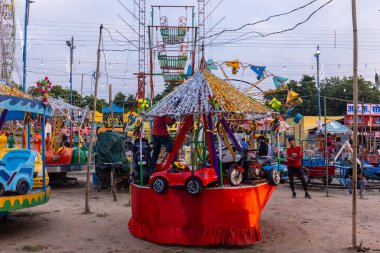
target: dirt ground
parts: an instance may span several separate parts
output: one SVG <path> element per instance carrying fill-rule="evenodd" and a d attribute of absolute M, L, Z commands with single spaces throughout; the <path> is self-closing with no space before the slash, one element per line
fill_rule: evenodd
<path fill-rule="evenodd" d="M 114 202 L 109 190 L 104 190 L 99 193 L 95 190 L 91 189 L 91 214 L 83 214 L 84 204 L 85 178 L 80 174 L 78 184 L 73 186 L 57 187 L 53 188 L 50 202 L 45 205 L 12 213 L 8 223 L 0 224 L 0 252 L 56 252 L 60 253 L 95 252 L 107 253 L 116 252 L 130 253 L 149 252 L 167 253 L 220 252 L 248 253 L 259 252 L 350 252 L 351 240 L 351 196 L 347 194 L 347 190 L 330 190 L 331 197 L 325 197 L 325 191 L 315 187 L 310 190 L 312 196 L 311 200 L 303 198 L 302 189 L 297 189 L 298 197 L 294 199 L 290 198 L 289 185 L 281 185 L 276 189 L 264 210 L 261 218 L 262 240 L 249 247 L 238 248 L 214 247 L 199 248 L 157 245 L 135 238 L 129 233 L 128 224 L 132 209 L 128 205 L 129 197 L 127 192 L 119 192 L 119 202 Z M 363 246 L 371 248 L 370 252 L 380 252 L 380 191 L 367 191 L 363 199 L 358 199 L 358 242 L 363 241 Z"/>

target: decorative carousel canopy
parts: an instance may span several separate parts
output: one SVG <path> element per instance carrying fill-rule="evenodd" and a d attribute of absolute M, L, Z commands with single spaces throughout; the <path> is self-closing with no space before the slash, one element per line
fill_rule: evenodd
<path fill-rule="evenodd" d="M 52 116 L 66 116 L 70 117 L 70 111 L 73 111 L 74 115 L 80 114 L 84 114 L 83 113 L 88 111 L 88 107 L 82 108 L 77 107 L 66 102 L 62 99 L 61 98 L 57 98 L 49 97 L 48 100 L 52 108 Z"/>
<path fill-rule="evenodd" d="M 256 117 L 271 114 L 273 111 L 262 104 L 244 94 L 228 83 L 210 73 L 209 71 L 197 71 L 189 80 L 181 85 L 160 101 L 145 114 L 146 117 L 167 116 L 180 116 L 192 114 L 209 114 L 215 112 L 237 113 L 238 114 L 243 113 L 250 114 Z"/>
<path fill-rule="evenodd" d="M 16 88 L 0 83 L 0 109 L 4 109 L 10 111 L 15 111 L 28 112 L 40 114 L 44 114 L 49 117 L 51 113 L 51 106 L 45 106 L 41 101 L 33 99 L 32 97 Z"/>

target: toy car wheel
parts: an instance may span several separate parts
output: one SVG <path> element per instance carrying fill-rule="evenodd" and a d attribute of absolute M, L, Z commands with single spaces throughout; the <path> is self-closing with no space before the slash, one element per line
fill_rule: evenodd
<path fill-rule="evenodd" d="M 193 195 L 197 195 L 201 193 L 202 189 L 202 185 L 201 181 L 197 178 L 191 178 L 187 181 L 186 186 L 186 188 L 189 193 Z"/>
<path fill-rule="evenodd" d="M 0 196 L 4 194 L 5 188 L 4 190 L 4 186 L 1 182 L 0 185 Z"/>
<path fill-rule="evenodd" d="M 268 173 L 268 181 L 270 185 L 277 186 L 280 182 L 281 178 L 280 173 L 277 169 L 272 168 Z"/>
<path fill-rule="evenodd" d="M 29 188 L 29 184 L 26 180 L 22 179 L 20 180 L 19 180 L 16 187 L 16 191 L 20 194 L 22 195 L 27 194 L 27 191 L 28 193 L 30 186 Z"/>
<path fill-rule="evenodd" d="M 167 189 L 168 184 L 166 180 L 164 178 L 160 177 L 156 178 L 152 183 L 152 187 L 155 192 L 160 193 L 164 193 Z"/>
<path fill-rule="evenodd" d="M 228 179 L 230 183 L 232 186 L 236 186 L 240 185 L 243 179 L 243 174 L 240 170 L 235 167 L 231 167 L 228 171 L 227 173 Z"/>

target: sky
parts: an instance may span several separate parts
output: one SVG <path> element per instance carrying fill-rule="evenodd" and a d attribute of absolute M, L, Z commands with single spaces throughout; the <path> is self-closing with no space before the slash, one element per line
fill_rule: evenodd
<path fill-rule="evenodd" d="M 103 49 L 117 51 L 105 51 L 101 56 L 99 88 L 99 97 L 108 98 L 108 84 L 112 83 L 114 94 L 120 91 L 126 94 L 135 94 L 137 90 L 137 80 L 135 74 L 138 68 L 138 54 L 135 49 L 124 37 L 137 44 L 138 37 L 130 27 L 138 30 L 138 22 L 129 11 L 137 15 L 138 7 L 134 4 L 137 0 L 35 0 L 30 7 L 30 16 L 28 30 L 27 71 L 27 86 L 33 86 L 35 82 L 47 76 L 56 84 L 69 87 L 68 63 L 70 50 L 65 41 L 74 37 L 74 46 L 73 88 L 84 95 L 90 95 L 94 90 L 94 81 L 93 74 L 96 69 L 96 56 L 100 24 L 104 24 L 103 37 Z M 312 5 L 288 15 L 274 18 L 255 26 L 249 26 L 237 32 L 226 32 L 219 36 L 205 40 L 205 58 L 220 62 L 237 59 L 246 64 L 267 66 L 267 70 L 274 74 L 296 80 L 300 80 L 303 74 L 316 75 L 316 46 L 320 46 L 321 79 L 333 76 L 352 76 L 352 33 L 351 0 L 334 0 L 315 14 L 304 24 L 289 32 L 260 38 L 240 37 L 248 39 L 233 43 L 229 41 L 250 31 L 265 34 L 289 28 L 304 20 L 314 11 L 329 0 L 317 0 Z M 224 29 L 237 28 L 244 24 L 258 21 L 273 15 L 286 12 L 310 2 L 312 0 L 269 0 L 263 1 L 241 0 L 208 0 L 206 8 L 206 31 L 209 36 Z M 376 69 L 380 73 L 380 29 L 377 24 L 380 17 L 380 0 L 357 0 L 357 8 L 359 35 L 359 74 L 373 82 Z M 22 73 L 22 43 L 25 1 L 15 0 L 16 14 L 16 60 L 17 64 L 12 78 L 19 84 Z M 191 9 L 178 8 L 174 10 L 162 8 L 154 13 L 154 24 L 158 24 L 160 16 L 167 16 L 169 25 L 176 25 L 180 16 L 187 16 L 187 24 L 191 26 Z M 194 6 L 197 13 L 197 0 L 169 0 L 146 0 L 147 26 L 150 21 L 151 5 L 185 5 Z M 255 75 L 249 68 L 241 70 L 233 77 L 230 69 L 224 68 L 230 78 L 240 79 L 250 82 L 255 82 Z M 165 87 L 161 76 L 154 76 L 154 87 L 156 95 Z M 269 79 L 260 84 L 263 90 L 274 88 L 273 82 Z M 154 42 L 160 40 L 160 33 L 154 30 L 152 34 Z M 160 72 L 156 59 L 154 73 Z M 222 77 L 222 73 L 219 69 L 215 74 Z M 199 23 L 195 14 L 195 24 Z M 83 88 L 81 88 L 83 74 Z"/>

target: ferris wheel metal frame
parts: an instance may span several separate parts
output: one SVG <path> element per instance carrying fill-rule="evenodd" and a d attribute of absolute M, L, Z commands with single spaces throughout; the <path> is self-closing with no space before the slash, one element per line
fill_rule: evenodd
<path fill-rule="evenodd" d="M 0 0 L 0 53 L 1 75 L 1 79 L 8 83 L 12 78 L 13 65 L 14 61 L 15 47 L 15 36 L 16 32 L 15 27 L 15 13 L 14 0 Z"/>

